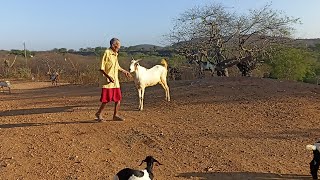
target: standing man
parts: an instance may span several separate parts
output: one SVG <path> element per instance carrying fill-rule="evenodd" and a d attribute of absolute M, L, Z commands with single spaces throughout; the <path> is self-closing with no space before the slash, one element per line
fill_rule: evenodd
<path fill-rule="evenodd" d="M 122 98 L 120 87 L 120 85 L 118 75 L 118 71 L 124 73 L 127 77 L 131 77 L 131 74 L 127 71 L 120 67 L 119 63 L 118 62 L 118 52 L 120 48 L 120 43 L 119 39 L 113 37 L 110 41 L 110 48 L 106 49 L 104 53 L 103 57 L 101 61 L 100 71 L 101 73 L 100 80 L 100 84 L 102 87 L 101 97 L 100 99 L 101 105 L 98 111 L 95 115 L 98 122 L 101 122 L 103 119 L 102 115 L 101 115 L 107 103 L 111 101 L 115 102 L 114 112 L 113 116 L 113 120 L 122 121 L 125 119 L 121 117 L 118 114 L 118 113 L 120 106 L 120 102 Z"/>

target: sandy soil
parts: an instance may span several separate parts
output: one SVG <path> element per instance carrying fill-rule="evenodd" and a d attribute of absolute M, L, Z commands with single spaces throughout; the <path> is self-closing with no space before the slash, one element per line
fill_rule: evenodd
<path fill-rule="evenodd" d="M 108 121 L 101 123 L 94 122 L 94 114 L 99 106 L 100 88 L 91 86 L 65 85 L 54 87 L 48 82 L 13 82 L 12 94 L 0 93 L 0 179 L 89 179 L 110 179 L 123 167 L 142 169 L 146 166 L 138 166 L 147 155 L 152 155 L 164 165 L 154 167 L 155 180 L 193 179 L 202 180 L 240 179 L 310 179 L 308 165 L 312 157 L 312 152 L 306 150 L 305 146 L 319 140 L 320 100 L 320 86 L 267 79 L 251 78 L 222 78 L 216 77 L 208 79 L 169 82 L 172 98 L 171 102 L 164 101 L 164 92 L 160 85 L 146 89 L 144 111 L 137 111 L 138 103 L 137 93 L 132 82 L 122 84 L 123 98 L 121 115 L 125 117 L 126 121 L 111 121 L 113 104 L 108 104 L 105 116 Z"/>

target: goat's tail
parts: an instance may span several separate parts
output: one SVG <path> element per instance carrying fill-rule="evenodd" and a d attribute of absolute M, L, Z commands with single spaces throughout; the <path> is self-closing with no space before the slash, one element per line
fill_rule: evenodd
<path fill-rule="evenodd" d="M 164 58 L 163 60 L 162 58 L 161 63 L 167 70 L 168 68 L 168 64 L 166 60 Z"/>
<path fill-rule="evenodd" d="M 306 149 L 309 150 L 316 150 L 318 148 L 314 145 L 308 144 L 310 145 L 306 145 Z"/>

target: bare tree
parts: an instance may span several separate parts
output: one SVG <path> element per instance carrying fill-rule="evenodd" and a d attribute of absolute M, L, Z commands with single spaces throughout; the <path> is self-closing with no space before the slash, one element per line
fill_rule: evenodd
<path fill-rule="evenodd" d="M 10 71 L 13 66 L 15 63 L 18 55 L 15 55 L 15 56 L 11 63 L 10 64 L 9 56 L 8 54 L 6 58 L 4 58 L 4 75 L 7 76 L 10 74 Z"/>
<path fill-rule="evenodd" d="M 213 4 L 202 7 L 196 7 L 187 11 L 181 15 L 181 17 L 175 20 L 175 25 L 167 37 L 181 55 L 185 55 L 188 61 L 195 59 L 204 61 L 204 57 L 209 61 L 213 61 L 217 66 L 216 70 L 218 74 L 223 74 L 224 69 L 239 64 L 247 68 L 239 68 L 243 75 L 249 73 L 243 73 L 243 69 L 251 70 L 255 68 L 258 62 L 257 57 L 267 53 L 269 48 L 275 44 L 284 43 L 290 36 L 293 29 L 292 24 L 297 23 L 300 19 L 288 17 L 281 12 L 271 9 L 269 4 L 260 9 L 250 10 L 248 14 L 238 14 L 234 11 L 219 4 Z"/>

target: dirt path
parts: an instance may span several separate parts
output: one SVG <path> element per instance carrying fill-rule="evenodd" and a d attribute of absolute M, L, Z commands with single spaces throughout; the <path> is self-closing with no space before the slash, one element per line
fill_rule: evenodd
<path fill-rule="evenodd" d="M 99 105 L 100 90 L 98 87 L 69 85 L 54 87 L 45 82 L 19 83 L 14 85 L 11 95 L 0 93 L 0 179 L 112 179 L 113 175 L 124 167 L 143 168 L 138 166 L 145 155 L 152 155 L 165 165 L 154 167 L 155 179 L 164 180 L 187 179 L 210 180 L 233 179 L 310 179 L 308 166 L 313 154 L 305 149 L 305 145 L 312 143 L 320 137 L 319 125 L 320 115 L 320 87 L 308 84 L 253 78 L 214 78 L 195 81 L 183 81 L 169 82 L 172 98 L 171 102 L 164 102 L 164 92 L 160 85 L 146 89 L 144 112 L 137 111 L 138 101 L 137 94 L 132 82 L 122 84 L 123 98 L 121 114 L 127 119 L 123 122 L 109 121 L 102 123 L 96 123 L 93 116 Z M 105 117 L 111 119 L 113 105 L 109 103 Z"/>

